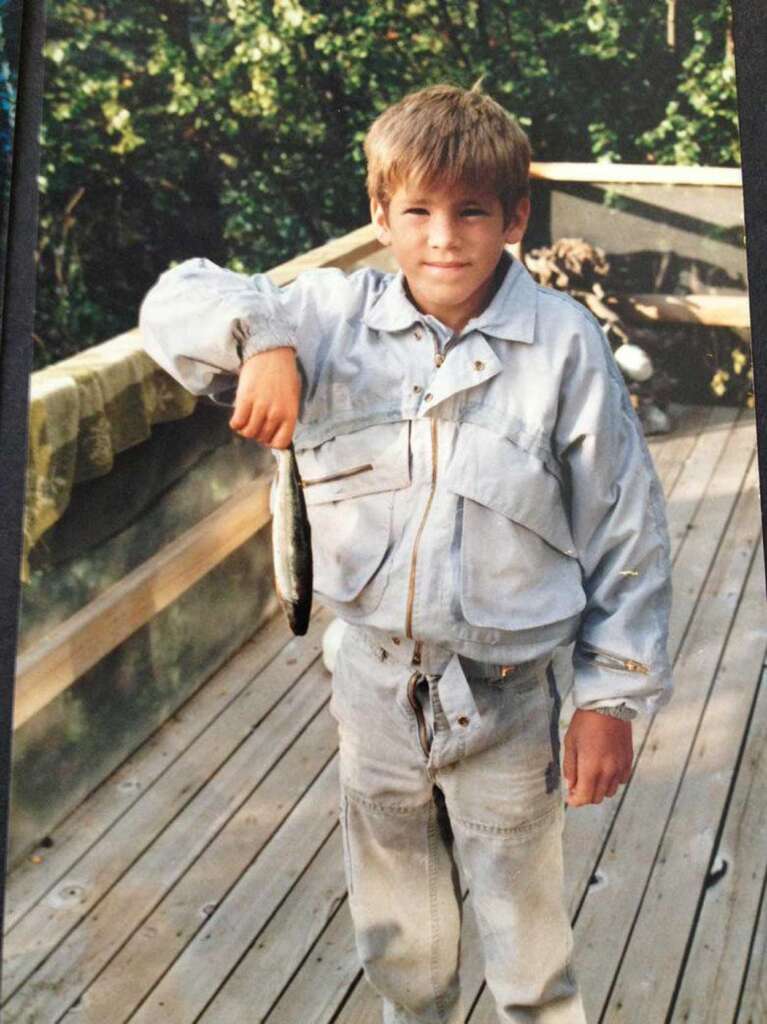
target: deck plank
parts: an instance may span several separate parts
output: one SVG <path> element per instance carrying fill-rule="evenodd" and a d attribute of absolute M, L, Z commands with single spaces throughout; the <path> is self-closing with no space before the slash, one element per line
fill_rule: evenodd
<path fill-rule="evenodd" d="M 689 524 L 694 520 L 697 509 L 707 493 L 709 484 L 729 440 L 737 419 L 737 410 L 729 408 L 715 408 L 706 427 L 699 433 L 695 447 L 687 459 L 673 489 L 673 501 L 669 502 L 667 509 L 668 528 L 672 549 L 678 550 L 685 539 Z"/>
<path fill-rule="evenodd" d="M 763 1024 L 767 1017 L 767 899 L 765 895 L 767 879 L 762 884 L 761 905 L 753 939 L 753 944 L 744 980 L 743 992 L 737 1015 L 733 1024 Z"/>
<path fill-rule="evenodd" d="M 327 697 L 324 669 L 309 670 L 273 708 L 273 690 L 284 692 L 286 672 L 281 664 L 267 670 L 257 682 L 209 728 L 136 807 L 140 814 L 128 813 L 78 867 L 77 884 L 83 888 L 72 902 L 59 906 L 41 903 L 13 933 L 7 968 L 9 996 L 40 964 L 42 968 L 5 1006 L 4 1021 L 29 1023 L 28 1013 L 49 1024 L 53 1007 L 73 1001 L 120 947 L 125 933 L 132 933 L 235 812 Z M 111 857 L 126 858 L 126 847 L 135 852 L 133 861 L 118 879 Z M 139 828 L 138 839 L 131 842 L 133 828 Z M 150 846 L 146 833 L 155 837 Z"/>
<path fill-rule="evenodd" d="M 60 881 L 70 873 L 78 862 L 150 788 L 256 676 L 274 659 L 280 655 L 287 666 L 301 647 L 302 641 L 289 638 L 282 615 L 277 614 L 180 708 L 84 802 L 56 828 L 51 837 L 53 846 L 40 846 L 9 875 L 5 896 L 5 924 L 6 934 Z M 316 622 L 313 633 L 319 635 L 330 620 L 329 614 L 321 609 L 315 614 Z"/>
<path fill-rule="evenodd" d="M 670 1023 L 717 1024 L 735 1019 L 741 979 L 737 966 L 747 963 L 753 930 L 757 922 L 759 887 L 767 869 L 767 851 L 764 840 L 767 829 L 767 803 L 762 796 L 767 788 L 767 670 L 763 670 L 733 793 L 727 809 L 724 828 L 706 890 L 682 980 Z M 751 574 L 755 579 L 751 599 L 755 601 L 759 624 L 764 627 L 764 577 L 758 562 Z M 725 706 L 721 733 L 726 735 L 730 709 Z"/>
<path fill-rule="evenodd" d="M 757 550 L 743 598 L 699 726 L 658 853 L 607 1008 L 608 1018 L 618 1024 L 631 1022 L 638 992 L 641 996 L 643 1011 L 651 1021 L 666 1018 L 699 899 L 703 891 L 720 821 L 724 814 L 734 771 L 767 650 L 767 624 L 764 613 L 764 576 L 761 552 Z M 647 965 L 656 951 L 658 934 L 662 934 L 667 968 L 648 974 Z M 732 1019 L 732 1013 L 709 1019 L 721 1021 Z M 668 909 L 673 903 L 674 913 L 670 915 Z"/>
<path fill-rule="evenodd" d="M 321 773 L 279 830 L 209 918 L 204 929 L 197 933 L 131 1019 L 131 1024 L 156 1024 L 160 1021 L 176 1024 L 193 1024 L 226 979 L 241 955 L 251 944 L 305 869 L 308 863 L 333 830 L 338 817 L 338 759 L 336 754 Z"/>
<path fill-rule="evenodd" d="M 337 826 L 266 927 L 260 932 L 201 1016 L 196 1019 L 198 1024 L 241 1024 L 243 1007 L 247 1006 L 249 1019 L 254 1022 L 263 1020 L 306 956 L 311 953 L 319 934 L 346 896 L 342 840 Z"/>
<path fill-rule="evenodd" d="M 305 1021 L 314 1024 L 329 1024 L 349 991 L 355 986 L 361 974 L 356 948 L 348 900 L 346 898 L 312 949 L 299 974 L 292 979 L 272 1008 L 266 1020 L 266 1024 L 294 1024 Z"/>
<path fill-rule="evenodd" d="M 337 740 L 335 723 L 325 705 L 242 806 L 124 945 L 82 996 L 71 1018 L 81 1024 L 124 1024 L 193 938 L 205 927 L 212 914 L 303 797 L 310 782 L 323 769 L 335 752 Z"/>
<path fill-rule="evenodd" d="M 645 735 L 632 778 L 618 807 L 619 817 L 597 866 L 603 883 L 590 888 L 576 922 L 576 972 L 583 987 L 587 1017 L 599 1018 L 633 922 L 673 803 L 674 796 L 737 604 L 759 536 L 756 465 L 754 461 L 729 530 L 721 546 L 675 668 L 676 694 L 674 705 L 645 725 Z"/>
<path fill-rule="evenodd" d="M 668 497 L 669 512 L 675 507 L 678 487 L 683 488 L 683 502 L 693 518 L 671 538 L 671 553 L 673 565 L 673 595 L 668 649 L 672 664 L 677 659 L 685 633 L 695 612 L 702 582 L 713 563 L 737 499 L 748 462 L 753 459 L 755 436 L 746 419 L 733 430 L 727 422 L 724 427 L 700 435 L 696 448 L 704 449 L 704 454 L 698 452 L 693 463 L 701 473 L 709 488 L 713 488 L 711 500 L 690 501 L 691 484 L 686 478 L 692 456 Z M 599 856 L 618 817 L 626 790 L 624 786 L 611 800 L 574 809 L 566 808 L 564 840 L 565 853 L 566 887 L 571 915 L 575 916 L 593 877 L 600 878 Z M 643 715 L 633 723 L 634 772 L 650 726 L 650 720 Z M 661 712 L 662 716 L 673 714 L 679 702 L 676 691 L 669 707 Z M 720 432 L 725 432 L 729 445 L 721 446 Z M 678 691 L 677 667 L 675 669 L 675 690 Z M 728 500 L 726 486 L 731 489 Z M 574 709 L 567 707 L 569 716 Z"/>
<path fill-rule="evenodd" d="M 687 406 L 673 411 L 674 426 L 671 434 L 650 436 L 647 441 L 656 471 L 666 494 L 670 493 L 689 456 L 696 445 L 699 434 L 706 429 L 715 407 L 695 406 Z"/>

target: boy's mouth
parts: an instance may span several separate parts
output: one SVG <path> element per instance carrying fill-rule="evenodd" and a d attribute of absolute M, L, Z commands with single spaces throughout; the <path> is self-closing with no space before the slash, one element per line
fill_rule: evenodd
<path fill-rule="evenodd" d="M 448 262 L 426 261 L 424 265 L 435 269 L 446 270 L 459 270 L 469 265 L 465 262 Z"/>

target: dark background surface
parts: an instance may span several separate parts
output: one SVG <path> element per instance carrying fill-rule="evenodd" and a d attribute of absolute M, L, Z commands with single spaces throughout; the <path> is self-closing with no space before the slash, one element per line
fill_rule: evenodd
<path fill-rule="evenodd" d="M 15 127 L 11 143 L 11 204 L 9 208 L 6 257 L 2 266 L 2 321 L 0 337 L 0 555 L 0 872 L 6 873 L 14 674 L 19 598 L 19 566 L 26 452 L 28 393 L 35 286 L 34 248 L 36 239 L 37 203 L 38 132 L 41 114 L 43 65 L 40 57 L 44 33 L 43 0 L 28 0 L 7 12 L 19 28 L 18 98 Z M 3 915 L 4 899 L 0 894 L 0 921 Z"/>
<path fill-rule="evenodd" d="M 767 88 L 767 8 L 756 0 L 738 0 L 733 4 L 736 63 L 743 174 L 743 188 L 747 243 L 748 281 L 749 285 L 753 365 L 763 533 L 767 517 L 767 162 L 767 108 L 764 99 Z"/>

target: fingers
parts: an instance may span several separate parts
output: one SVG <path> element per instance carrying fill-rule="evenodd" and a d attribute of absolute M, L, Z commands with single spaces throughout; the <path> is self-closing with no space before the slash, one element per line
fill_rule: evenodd
<path fill-rule="evenodd" d="M 242 436 L 259 442 L 273 448 L 285 448 L 290 444 L 297 420 L 300 400 L 300 383 L 295 365 L 295 358 L 292 349 L 270 350 L 250 358 L 241 369 L 233 414 L 228 422 L 231 428 Z"/>
<path fill-rule="evenodd" d="M 263 441 L 270 447 L 276 449 L 282 449 L 286 448 L 290 445 L 293 435 L 296 420 L 294 418 L 282 424 L 274 433 L 269 440 Z"/>
<path fill-rule="evenodd" d="M 577 761 L 575 745 L 571 740 L 569 732 L 565 738 L 563 762 L 562 767 L 563 775 L 568 784 L 569 792 L 572 793 L 577 783 Z"/>
<path fill-rule="evenodd" d="M 633 757 L 632 729 L 630 722 L 602 715 L 595 711 L 577 709 L 565 736 L 564 745 L 563 774 L 569 785 L 567 803 L 572 806 L 581 806 L 592 803 L 599 804 L 607 797 L 615 796 L 619 786 L 628 782 L 632 771 Z"/>
<path fill-rule="evenodd" d="M 630 774 L 630 765 L 628 770 L 621 764 L 609 765 L 609 763 L 602 762 L 597 764 L 581 763 L 579 767 L 578 780 L 575 788 L 571 785 L 566 802 L 572 806 L 581 806 L 592 803 L 597 804 L 601 803 L 605 797 L 612 797 L 616 794 L 618 787 L 628 781 Z"/>
<path fill-rule="evenodd" d="M 268 406 L 264 402 L 244 399 L 241 405 L 236 404 L 234 413 L 229 422 L 231 428 L 243 436 L 276 447 L 273 442 L 278 435 L 287 436 L 286 446 L 292 436 L 296 420 L 295 415 L 279 406 Z"/>
<path fill-rule="evenodd" d="M 253 404 L 235 412 L 229 422 L 230 427 L 242 436 L 259 442 L 272 448 L 287 448 L 291 442 L 296 422 L 296 416 Z"/>

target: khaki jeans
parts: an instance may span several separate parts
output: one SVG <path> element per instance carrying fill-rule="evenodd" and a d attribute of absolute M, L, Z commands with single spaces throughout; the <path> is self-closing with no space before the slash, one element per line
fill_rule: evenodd
<path fill-rule="evenodd" d="M 440 701 L 440 675 L 424 673 L 397 660 L 396 644 L 384 643 L 363 628 L 348 627 L 335 663 L 331 709 L 340 726 L 341 818 L 348 889 L 358 951 L 368 980 L 383 998 L 383 1024 L 464 1024 L 458 976 L 462 906 L 456 856 L 469 889 L 481 936 L 486 978 L 502 1024 L 586 1024 L 583 1006 L 571 968 L 573 938 L 563 893 L 562 834 L 564 815 L 559 768 L 558 722 L 560 702 L 549 658 L 523 665 L 502 676 L 498 667 L 472 665 L 466 673 L 477 714 L 450 725 Z"/>

